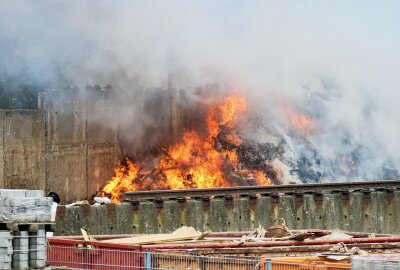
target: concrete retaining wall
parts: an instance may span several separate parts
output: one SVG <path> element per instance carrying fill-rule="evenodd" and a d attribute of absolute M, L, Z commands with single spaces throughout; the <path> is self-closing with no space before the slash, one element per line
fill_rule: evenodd
<path fill-rule="evenodd" d="M 117 140 L 117 121 L 110 121 L 115 118 L 114 108 L 107 103 L 113 101 L 109 96 L 110 91 L 101 91 L 93 89 L 80 90 L 74 89 L 68 91 L 53 91 L 41 93 L 39 105 L 46 114 L 46 153 L 48 158 L 46 167 L 47 189 L 59 193 L 64 202 L 71 202 L 89 197 L 95 193 L 105 182 L 113 176 L 113 168 L 120 157 Z"/>
<path fill-rule="evenodd" d="M 160 233 L 172 231 L 183 225 L 192 226 L 201 231 L 209 230 L 216 231 L 234 231 L 251 230 L 261 225 L 266 228 L 272 225 L 275 218 L 284 218 L 288 227 L 292 229 L 318 228 L 323 229 L 330 229 L 339 228 L 344 230 L 383 233 L 400 233 L 400 191 L 386 191 L 361 192 L 322 194 L 315 194 L 272 196 L 266 196 L 255 198 L 244 197 L 231 199 L 222 198 L 191 200 L 170 200 L 162 202 L 153 202 L 147 201 L 134 204 L 124 203 L 119 205 L 83 206 L 67 208 L 60 206 L 57 214 L 56 231 L 57 235 L 80 235 L 80 228 L 86 228 L 90 234 Z"/>
<path fill-rule="evenodd" d="M 94 194 L 113 174 L 113 168 L 120 156 L 117 140 L 117 132 L 116 125 L 100 125 L 101 121 L 115 118 L 112 109 L 106 102 L 111 102 L 108 91 L 72 89 L 68 91 L 50 91 L 39 94 L 39 110 L 0 110 L 0 188 L 35 189 L 42 189 L 59 193 L 64 203 L 81 200 Z M 108 121 L 107 123 L 116 123 L 116 121 Z"/>
<path fill-rule="evenodd" d="M 33 189 L 45 189 L 45 119 L 42 110 L 0 110 L 0 155 L 2 155 L 0 159 L 0 187 L 15 188 L 24 189 L 28 188 Z"/>

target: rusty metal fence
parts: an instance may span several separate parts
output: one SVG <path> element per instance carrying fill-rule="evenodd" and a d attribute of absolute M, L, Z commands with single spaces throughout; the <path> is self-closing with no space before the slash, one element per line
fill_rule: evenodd
<path fill-rule="evenodd" d="M 260 269 L 263 270 L 342 270 L 347 269 L 347 270 L 351 269 L 351 265 L 349 264 L 331 263 L 321 263 L 317 264 L 313 263 L 297 262 L 285 262 L 267 261 L 262 264 Z"/>
<path fill-rule="evenodd" d="M 343 264 L 322 262 L 312 263 L 289 261 L 281 261 L 258 258 L 240 257 L 226 257 L 208 256 L 192 254 L 185 254 L 160 251 L 149 251 L 137 250 L 129 248 L 117 248 L 77 246 L 71 246 L 59 244 L 50 244 L 47 248 L 47 257 L 46 264 L 54 269 L 85 269 L 108 270 L 114 269 L 119 270 L 129 269 L 158 270 L 220 270 L 224 269 L 235 270 L 338 270 L 351 269 L 350 264 Z"/>
<path fill-rule="evenodd" d="M 180 254 L 162 253 L 154 252 L 150 252 L 148 257 L 150 260 L 146 260 L 147 269 L 158 269 L 162 270 L 166 269 L 183 270 L 191 269 L 192 270 L 219 270 L 223 269 L 238 270 L 251 270 L 260 269 L 260 260 L 255 258 L 237 257 L 229 258 L 231 257 L 219 257 L 198 255 Z"/>
<path fill-rule="evenodd" d="M 49 245 L 47 249 L 47 257 L 46 264 L 54 268 L 77 269 L 88 269 L 109 270 L 114 269 L 118 270 L 129 269 L 145 269 L 145 258 L 146 254 L 145 252 L 127 249 L 103 248 L 86 247 L 59 245 Z"/>
<path fill-rule="evenodd" d="M 164 270 L 218 270 L 222 269 L 243 270 L 250 270 L 259 269 L 260 263 L 259 259 L 245 258 L 237 258 L 217 257 L 196 255 L 165 253 L 151 251 L 123 250 L 125 249 L 78 247 L 70 247 L 59 245 L 50 245 L 47 250 L 47 265 L 57 269 L 85 269 L 108 270 L 114 269 L 119 270 L 127 269 Z"/>

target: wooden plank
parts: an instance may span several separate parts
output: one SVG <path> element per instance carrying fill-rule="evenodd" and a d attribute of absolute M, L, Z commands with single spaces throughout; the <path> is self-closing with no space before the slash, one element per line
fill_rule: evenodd
<path fill-rule="evenodd" d="M 169 234 L 152 234 L 134 237 L 114 239 L 105 240 L 101 241 L 107 243 L 130 244 L 143 244 L 164 243 L 182 240 L 189 240 L 194 239 L 202 235 L 192 227 L 188 227 L 184 226 Z"/>
<path fill-rule="evenodd" d="M 88 235 L 87 231 L 81 228 L 81 232 L 83 237 L 85 241 L 96 241 L 96 239 L 95 239 L 91 236 Z M 90 245 L 86 246 L 89 248 L 93 248 L 94 247 Z"/>

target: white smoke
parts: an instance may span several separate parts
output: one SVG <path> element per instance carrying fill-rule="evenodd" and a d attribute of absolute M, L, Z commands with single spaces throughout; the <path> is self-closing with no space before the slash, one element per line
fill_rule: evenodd
<path fill-rule="evenodd" d="M 298 160 L 302 154 L 312 161 L 312 167 L 326 177 L 327 181 L 362 178 L 369 179 L 386 177 L 381 168 L 400 169 L 400 145 L 397 138 L 400 133 L 399 79 L 397 75 L 400 68 L 400 4 L 396 2 L 358 1 L 176 1 L 37 1 L 2 0 L 0 4 L 0 71 L 16 75 L 27 74 L 42 82 L 74 84 L 113 84 L 129 90 L 139 86 L 166 86 L 169 72 L 173 71 L 176 87 L 188 87 L 216 82 L 232 84 L 246 92 L 249 97 L 250 107 L 265 119 L 265 124 L 276 128 L 275 132 L 287 138 L 287 160 Z M 306 138 L 297 139 L 285 129 L 278 103 L 282 98 L 299 111 L 314 118 L 318 132 Z M 334 166 L 341 158 L 356 162 L 356 171 L 349 175 Z M 316 157 L 310 149 L 315 149 Z"/>

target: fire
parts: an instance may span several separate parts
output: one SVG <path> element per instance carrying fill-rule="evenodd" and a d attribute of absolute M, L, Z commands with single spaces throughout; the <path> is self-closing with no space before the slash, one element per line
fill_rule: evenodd
<path fill-rule="evenodd" d="M 211 104 L 207 117 L 207 131 L 205 136 L 194 130 L 184 132 L 180 142 L 165 149 L 161 149 L 161 153 L 156 166 L 148 172 L 141 171 L 138 165 L 127 158 L 120 162 L 115 170 L 115 176 L 103 187 L 101 194 L 109 197 L 115 202 L 120 200 L 124 191 L 146 190 L 153 189 L 173 189 L 206 188 L 230 186 L 235 186 L 239 183 L 230 179 L 234 174 L 239 178 L 250 179 L 252 184 L 259 185 L 270 185 L 271 182 L 262 170 L 241 170 L 238 159 L 237 148 L 241 145 L 242 139 L 235 131 L 239 122 L 243 119 L 247 106 L 246 100 L 235 94 L 231 94 L 220 103 Z"/>
<path fill-rule="evenodd" d="M 118 164 L 114 170 L 115 176 L 103 187 L 102 192 L 109 195 L 111 200 L 115 202 L 119 200 L 122 195 L 123 191 L 128 190 L 135 190 L 136 186 L 134 181 L 137 176 L 139 171 L 139 167 L 128 158 L 123 158 Z"/>
<path fill-rule="evenodd" d="M 291 125 L 304 135 L 308 135 L 313 133 L 315 128 L 315 124 L 313 120 L 309 117 L 296 111 L 296 110 L 290 107 L 282 101 L 279 104 L 280 109 L 284 112 L 288 119 Z"/>

